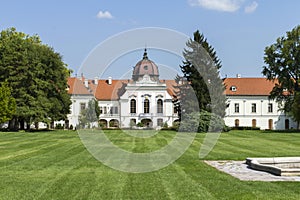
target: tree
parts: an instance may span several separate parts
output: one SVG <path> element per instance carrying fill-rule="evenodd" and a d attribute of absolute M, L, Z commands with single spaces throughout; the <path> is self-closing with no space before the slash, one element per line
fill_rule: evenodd
<path fill-rule="evenodd" d="M 16 104 L 15 100 L 11 95 L 11 90 L 7 82 L 2 82 L 0 88 L 0 124 L 6 122 L 10 120 L 15 113 L 16 109 Z"/>
<path fill-rule="evenodd" d="M 270 99 L 275 99 L 281 105 L 281 109 L 285 111 L 287 114 L 291 114 L 293 118 L 297 121 L 299 127 L 300 118 L 298 117 L 299 113 L 297 114 L 297 106 L 295 106 L 294 102 L 297 101 L 298 92 L 300 92 L 299 82 L 300 74 L 300 26 L 298 26 L 287 32 L 285 36 L 278 38 L 275 43 L 265 48 L 265 52 L 264 61 L 266 65 L 263 68 L 262 74 L 265 75 L 268 80 L 275 81 L 275 85 L 270 94 Z"/>
<path fill-rule="evenodd" d="M 300 116 L 300 92 L 295 92 L 294 97 L 293 103 L 291 109 L 291 114 L 293 118 L 297 123 L 297 127 L 299 128 Z"/>
<path fill-rule="evenodd" d="M 93 99 L 89 101 L 88 104 L 87 108 L 81 111 L 79 118 L 79 123 L 81 128 L 85 128 L 86 125 L 88 125 L 88 127 L 95 122 L 97 122 L 99 118 L 100 113 L 100 109 L 97 100 Z"/>
<path fill-rule="evenodd" d="M 1 32 L 0 39 L 0 82 L 6 80 L 12 89 L 12 95 L 16 101 L 16 112 L 10 122 L 10 128 L 15 129 L 19 128 L 24 129 L 25 123 L 27 124 L 28 129 L 31 123 L 46 122 L 57 120 L 65 120 L 69 111 L 69 107 L 71 104 L 70 97 L 67 93 L 67 78 L 69 74 L 66 64 L 62 62 L 62 57 L 50 47 L 41 43 L 40 39 L 37 35 L 31 36 L 21 32 L 17 32 L 15 28 L 11 28 Z"/>
<path fill-rule="evenodd" d="M 181 115 L 190 114 L 195 111 L 198 106 L 200 112 L 204 111 L 211 112 L 223 118 L 225 114 L 225 104 L 226 100 L 224 93 L 225 88 L 223 82 L 219 76 L 219 70 L 221 67 L 221 63 L 216 54 L 216 52 L 213 47 L 209 44 L 202 34 L 201 35 L 199 31 L 195 31 L 193 40 L 190 39 L 187 43 L 187 47 L 183 53 L 185 60 L 180 68 L 183 73 L 182 81 L 175 81 L 182 83 L 177 86 L 177 95 L 180 102 L 180 107 Z M 193 94 L 197 97 L 192 98 Z"/>

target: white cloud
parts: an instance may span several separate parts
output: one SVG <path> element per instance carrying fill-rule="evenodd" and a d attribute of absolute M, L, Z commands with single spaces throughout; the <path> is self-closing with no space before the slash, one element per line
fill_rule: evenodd
<path fill-rule="evenodd" d="M 97 15 L 97 18 L 102 19 L 112 19 L 113 17 L 109 11 L 99 11 Z"/>
<path fill-rule="evenodd" d="M 245 13 L 250 13 L 254 12 L 257 8 L 258 7 L 258 3 L 255 1 L 253 2 L 252 3 L 252 4 L 245 7 Z"/>
<path fill-rule="evenodd" d="M 244 1 L 245 0 L 189 0 L 189 5 L 194 6 L 199 6 L 207 9 L 220 11 L 229 12 L 234 12 L 240 9 L 241 5 Z"/>

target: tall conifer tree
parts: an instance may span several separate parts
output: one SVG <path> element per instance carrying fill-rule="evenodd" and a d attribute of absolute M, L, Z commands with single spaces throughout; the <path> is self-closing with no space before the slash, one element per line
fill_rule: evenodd
<path fill-rule="evenodd" d="M 224 93 L 225 88 L 223 82 L 219 75 L 219 69 L 222 67 L 221 62 L 217 56 L 215 51 L 213 47 L 209 44 L 202 34 L 197 30 L 194 34 L 194 38 L 189 40 L 186 45 L 187 47 L 183 53 L 185 60 L 180 67 L 183 74 L 182 78 L 177 77 L 176 79 L 178 83 L 180 82 L 177 87 L 177 95 L 180 102 L 180 108 L 178 108 L 181 112 L 182 117 L 185 113 L 189 114 L 195 111 L 195 104 L 199 104 L 198 105 L 200 112 L 212 112 L 223 119 L 225 112 L 226 99 Z M 192 96 L 191 94 L 192 92 L 196 96 L 196 100 L 189 98 L 183 98 L 186 96 Z M 187 85 L 191 86 L 192 91 L 187 89 Z M 178 81 L 181 79 L 182 81 Z"/>

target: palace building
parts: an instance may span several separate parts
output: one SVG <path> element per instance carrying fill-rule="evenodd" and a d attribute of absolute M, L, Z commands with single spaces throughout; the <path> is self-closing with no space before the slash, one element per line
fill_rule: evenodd
<path fill-rule="evenodd" d="M 82 110 L 86 108 L 88 101 L 94 98 L 97 100 L 100 108 L 100 117 L 99 122 L 102 127 L 118 127 L 123 128 L 138 124 L 139 123 L 145 127 L 156 128 L 162 127 L 165 124 L 171 126 L 178 120 L 178 116 L 176 112 L 174 112 L 174 106 L 172 102 L 175 82 L 174 80 L 159 80 L 159 70 L 156 64 L 148 58 L 146 48 L 143 57 L 134 67 L 131 80 L 114 80 L 110 77 L 106 80 L 100 80 L 96 79 L 92 80 L 88 80 L 83 77 L 79 78 L 69 78 L 68 83 L 72 102 L 71 113 L 68 117 L 70 125 L 76 126 L 79 123 L 78 118 Z"/>
<path fill-rule="evenodd" d="M 289 129 L 297 128 L 296 123 L 280 109 L 278 103 L 274 100 L 269 100 L 269 95 L 275 85 L 275 82 L 267 80 L 266 78 L 241 78 L 239 75 L 235 78 L 228 78 L 224 79 L 224 83 L 226 87 L 225 91 L 227 99 L 229 105 L 226 110 L 226 115 L 224 119 L 227 126 L 234 127 L 242 126 L 253 127 L 258 127 L 262 129 L 278 130 Z"/>
<path fill-rule="evenodd" d="M 139 124 L 145 127 L 155 128 L 159 128 L 166 124 L 171 127 L 174 122 L 178 121 L 178 116 L 176 112 L 172 101 L 175 97 L 174 90 L 177 83 L 173 80 L 159 80 L 159 70 L 156 64 L 148 58 L 146 48 L 142 60 L 138 61 L 133 70 L 131 80 L 115 80 L 110 77 L 105 80 L 99 80 L 96 78 L 92 80 L 81 77 L 72 77 L 68 79 L 68 83 L 69 87 L 68 91 L 71 96 L 72 103 L 71 108 L 71 112 L 68 116 L 68 124 L 76 127 L 79 123 L 79 116 L 82 110 L 86 109 L 89 101 L 92 99 L 96 99 L 100 108 L 99 124 L 103 127 L 112 127 L 127 128 Z M 288 116 L 280 110 L 277 102 L 268 98 L 269 95 L 275 83 L 264 78 L 242 78 L 238 76 L 235 78 L 225 78 L 224 83 L 226 87 L 225 93 L 227 98 L 228 104 L 224 120 L 226 125 L 232 127 L 244 126 L 245 127 L 258 127 L 262 129 L 270 129 L 279 130 L 296 128 L 296 123 Z"/>

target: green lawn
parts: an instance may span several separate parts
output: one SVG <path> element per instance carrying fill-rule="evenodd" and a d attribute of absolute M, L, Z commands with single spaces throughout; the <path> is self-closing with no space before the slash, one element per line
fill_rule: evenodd
<path fill-rule="evenodd" d="M 240 181 L 207 165 L 198 157 L 200 147 L 205 135 L 199 134 L 185 154 L 172 164 L 158 171 L 148 173 L 136 174 L 117 171 L 105 166 L 91 156 L 81 142 L 76 132 L 52 131 L 54 132 L 22 133 L 10 133 L 4 132 L 0 133 L 0 199 L 39 199 L 43 200 L 48 199 L 166 199 L 289 199 L 300 199 L 300 182 L 262 182 Z M 232 159 L 237 160 L 243 160 L 247 157 L 262 156 L 300 156 L 300 133 L 269 133 L 254 131 L 234 131 L 227 133 L 223 133 L 214 149 L 205 159 L 218 160 Z M 173 137 L 176 132 L 162 132 L 150 138 L 138 138 L 127 135 L 119 131 L 108 131 L 107 134 L 111 141 L 125 149 L 135 152 L 149 152 L 167 144 Z"/>

